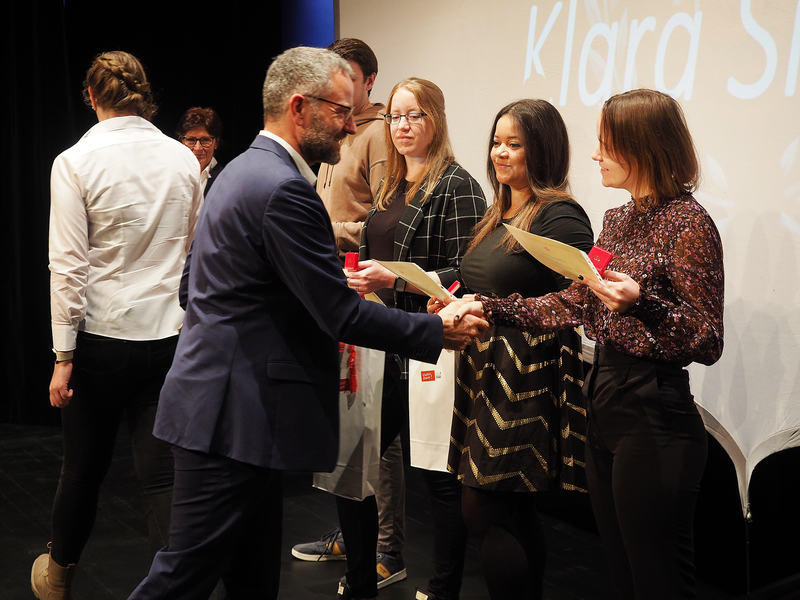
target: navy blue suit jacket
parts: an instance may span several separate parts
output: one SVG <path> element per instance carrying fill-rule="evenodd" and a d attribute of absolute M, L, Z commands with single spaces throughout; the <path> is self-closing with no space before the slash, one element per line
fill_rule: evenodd
<path fill-rule="evenodd" d="M 154 432 L 157 437 L 184 448 L 228 457 L 249 464 L 276 469 L 331 471 L 335 466 L 338 448 L 339 341 L 386 350 L 428 362 L 436 362 L 443 343 L 443 328 L 439 316 L 392 310 L 363 300 L 347 286 L 337 255 L 329 216 L 313 187 L 303 178 L 285 148 L 260 134 L 249 149 L 226 166 L 205 203 L 181 285 L 186 314 L 174 362 L 163 387 Z"/>

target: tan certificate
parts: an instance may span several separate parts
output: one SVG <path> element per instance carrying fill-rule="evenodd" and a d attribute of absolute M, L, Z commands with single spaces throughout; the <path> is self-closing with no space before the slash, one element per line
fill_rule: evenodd
<path fill-rule="evenodd" d="M 450 292 L 434 279 L 416 263 L 403 261 L 383 261 L 375 260 L 375 262 L 386 268 L 397 276 L 412 284 L 422 292 L 431 297 L 441 299 L 455 297 Z"/>
<path fill-rule="evenodd" d="M 561 242 L 533 234 L 515 227 L 505 224 L 507 228 L 524 249 L 545 266 L 572 280 L 579 280 L 581 275 L 584 279 L 589 279 L 605 285 L 602 279 L 586 253 L 577 248 Z"/>
<path fill-rule="evenodd" d="M 377 303 L 382 305 L 386 305 L 384 303 L 376 293 L 372 292 L 364 295 L 364 298 L 369 301 Z"/>

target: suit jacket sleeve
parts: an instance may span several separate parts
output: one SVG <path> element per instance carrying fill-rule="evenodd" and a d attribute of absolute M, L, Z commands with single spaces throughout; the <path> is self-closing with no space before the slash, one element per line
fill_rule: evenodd
<path fill-rule="evenodd" d="M 391 310 L 360 298 L 356 292 L 349 288 L 335 253 L 333 235 L 328 217 L 323 205 L 313 190 L 304 180 L 292 179 L 282 183 L 267 202 L 262 225 L 265 249 L 278 276 L 310 314 L 320 328 L 336 340 L 392 352 L 427 362 L 436 362 L 443 344 L 443 328 L 441 319 L 434 315 L 412 315 L 399 310 Z"/>

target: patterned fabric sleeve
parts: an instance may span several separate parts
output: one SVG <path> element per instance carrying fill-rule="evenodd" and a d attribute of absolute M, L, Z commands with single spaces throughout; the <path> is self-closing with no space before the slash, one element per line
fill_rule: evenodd
<path fill-rule="evenodd" d="M 723 347 L 723 325 L 724 281 L 722 245 L 718 232 L 711 219 L 704 211 L 688 211 L 675 221 L 671 234 L 674 238 L 667 266 L 667 271 L 671 285 L 670 294 L 675 300 L 664 298 L 655 290 L 650 289 L 647 278 L 643 278 L 639 300 L 628 312 L 635 317 L 648 326 L 658 340 L 663 360 L 697 361 L 703 364 L 714 364 L 721 355 Z"/>
<path fill-rule="evenodd" d="M 581 325 L 584 320 L 584 304 L 588 288 L 582 284 L 574 283 L 565 290 L 536 298 L 524 298 L 516 293 L 506 298 L 490 298 L 479 295 L 475 298 L 482 303 L 484 311 L 491 322 L 510 326 L 533 333 L 541 333 Z"/>

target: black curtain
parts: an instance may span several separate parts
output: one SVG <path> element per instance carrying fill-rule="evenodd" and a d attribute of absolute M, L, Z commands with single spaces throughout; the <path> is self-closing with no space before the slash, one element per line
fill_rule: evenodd
<path fill-rule="evenodd" d="M 263 124 L 260 88 L 271 59 L 282 51 L 280 0 L 139 4 L 68 0 L 10 0 L 1 21 L 3 90 L 0 97 L 0 172 L 7 190 L 0 246 L 7 273 L 2 282 L 2 311 L 7 323 L 2 355 L 5 377 L 0 388 L 0 423 L 41 424 L 58 423 L 58 411 L 49 406 L 47 388 L 52 372 L 47 245 L 50 169 L 55 156 L 70 146 L 97 121 L 92 110 L 84 105 L 81 98 L 82 79 L 94 56 L 105 50 L 125 50 L 137 56 L 144 64 L 154 88 L 159 109 L 152 123 L 171 136 L 180 115 L 191 106 L 211 106 L 218 111 L 224 123 L 223 144 L 217 156 L 224 163 L 245 150 Z"/>

